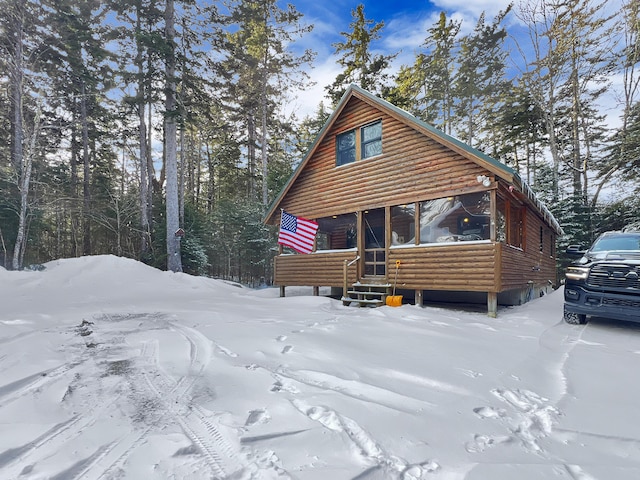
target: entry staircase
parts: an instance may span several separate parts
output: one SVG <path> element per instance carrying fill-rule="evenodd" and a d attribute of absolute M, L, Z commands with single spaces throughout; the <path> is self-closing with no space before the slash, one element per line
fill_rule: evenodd
<path fill-rule="evenodd" d="M 353 303 L 357 306 L 361 307 L 365 306 L 376 307 L 385 305 L 386 297 L 391 295 L 392 285 L 384 281 L 369 280 L 364 278 L 359 281 L 353 283 L 351 289 L 347 290 L 346 295 L 342 296 L 341 300 L 345 306 L 349 306 Z"/>

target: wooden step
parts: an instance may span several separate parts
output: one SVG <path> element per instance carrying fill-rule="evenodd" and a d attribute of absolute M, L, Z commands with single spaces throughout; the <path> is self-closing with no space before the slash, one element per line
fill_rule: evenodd
<path fill-rule="evenodd" d="M 372 283 L 367 281 L 363 282 L 359 281 L 352 284 L 352 289 L 347 291 L 347 296 L 343 296 L 341 299 L 344 305 L 348 306 L 354 303 L 361 307 L 364 306 L 373 306 L 375 307 L 385 305 L 387 296 L 391 294 L 392 285 L 388 283 Z"/>
<path fill-rule="evenodd" d="M 356 282 L 352 284 L 355 289 L 355 287 L 372 288 L 391 288 L 392 286 L 391 284 L 387 283 L 366 283 Z"/>
<path fill-rule="evenodd" d="M 384 291 L 371 291 L 353 290 L 349 290 L 348 289 L 347 294 L 352 295 L 361 295 L 368 296 L 366 295 L 375 296 L 385 296 L 389 294 L 386 290 Z"/>

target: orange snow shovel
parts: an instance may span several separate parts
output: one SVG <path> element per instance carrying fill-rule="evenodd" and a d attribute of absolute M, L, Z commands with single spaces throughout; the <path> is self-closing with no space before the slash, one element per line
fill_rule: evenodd
<path fill-rule="evenodd" d="M 400 260 L 396 260 L 396 267 L 394 283 L 393 292 L 393 296 L 386 296 L 386 305 L 390 306 L 397 307 L 402 305 L 403 295 L 395 295 L 396 291 L 396 287 L 397 281 L 398 271 L 400 264 Z"/>

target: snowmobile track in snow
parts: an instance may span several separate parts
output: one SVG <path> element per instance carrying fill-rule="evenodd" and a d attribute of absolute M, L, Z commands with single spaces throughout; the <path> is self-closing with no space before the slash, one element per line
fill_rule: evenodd
<path fill-rule="evenodd" d="M 169 420 L 180 426 L 183 432 L 202 454 L 212 472 L 214 478 L 223 478 L 241 467 L 237 453 L 212 422 L 207 419 L 207 415 L 199 406 L 191 404 L 189 394 L 194 384 L 211 360 L 211 349 L 209 340 L 197 331 L 175 324 L 167 324 L 168 327 L 180 333 L 189 344 L 189 373 L 175 380 L 159 367 L 159 344 L 157 340 L 142 341 L 140 356 L 143 363 L 141 374 L 144 380 L 138 386 L 143 390 L 142 395 L 153 399 L 157 410 L 151 413 L 155 421 L 142 430 L 128 435 L 102 448 L 91 457 L 71 478 L 98 480 L 116 478 L 130 455 L 146 441 L 147 436 L 157 428 L 156 424 L 162 419 L 164 424 Z M 184 411 L 184 404 L 188 405 L 188 411 Z"/>
<path fill-rule="evenodd" d="M 119 344 L 129 343 L 128 353 L 136 352 L 125 361 L 127 366 L 119 373 L 124 379 L 111 388 L 121 389 L 110 403 L 101 403 L 99 395 L 79 397 L 83 403 L 76 407 L 80 412 L 19 447 L 0 453 L 0 466 L 3 478 L 17 478 L 32 471 L 82 441 L 83 435 L 91 435 L 92 429 L 102 419 L 121 416 L 121 406 L 138 407 L 130 420 L 141 425 L 126 434 L 109 439 L 92 452 L 84 452 L 84 457 L 65 467 L 52 478 L 92 480 L 120 478 L 129 457 L 147 441 L 149 435 L 157 431 L 164 425 L 173 424 L 179 427 L 190 441 L 201 453 L 200 459 L 196 458 L 195 463 L 208 466 L 213 478 L 224 478 L 242 468 L 239 448 L 229 441 L 207 411 L 192 402 L 191 391 L 196 381 L 200 378 L 212 359 L 214 344 L 197 330 L 169 322 L 156 315 L 149 314 L 120 318 L 103 317 L 110 322 L 105 327 L 114 326 L 121 321 L 164 320 L 157 330 L 170 330 L 182 336 L 188 346 L 189 353 L 184 375 L 174 378 L 162 369 L 159 359 L 161 345 L 157 339 L 128 342 L 139 330 L 105 328 L 101 333 L 109 338 L 120 338 Z M 95 351 L 84 350 L 74 361 L 49 370 L 34 374 L 0 388 L 0 408 L 35 392 L 45 389 L 93 356 L 95 361 Z M 97 365 L 105 365 L 103 359 L 99 355 Z M 118 363 L 106 361 L 106 365 Z M 95 389 L 96 382 L 90 385 Z"/>
<path fill-rule="evenodd" d="M 174 381 L 158 366 L 156 348 L 149 349 L 146 344 L 144 348 L 144 355 L 152 361 L 151 365 L 152 371 L 145 369 L 143 374 L 148 391 L 158 399 L 163 407 L 164 413 L 172 418 L 182 429 L 187 436 L 199 449 L 205 457 L 215 476 L 223 478 L 241 468 L 241 463 L 238 458 L 238 453 L 215 425 L 209 420 L 207 415 L 202 408 L 194 404 L 187 398 L 194 383 L 210 362 L 212 353 L 211 348 L 211 342 L 199 332 L 190 328 L 171 323 L 171 327 L 183 335 L 190 345 L 190 374 L 180 377 L 171 389 L 166 387 Z M 175 405 L 188 404 L 188 411 L 184 412 L 178 410 Z"/>

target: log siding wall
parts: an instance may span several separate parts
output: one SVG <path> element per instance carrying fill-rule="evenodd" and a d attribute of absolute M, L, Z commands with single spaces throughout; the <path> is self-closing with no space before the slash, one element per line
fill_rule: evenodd
<path fill-rule="evenodd" d="M 549 227 L 544 223 L 542 219 L 528 209 L 525 218 L 525 230 L 524 249 L 517 248 L 501 244 L 501 291 L 522 288 L 527 285 L 530 280 L 537 286 L 546 285 L 550 283 L 555 287 L 557 284 L 555 258 L 551 255 L 552 247 L 551 242 L 555 242 L 555 238 Z M 540 251 L 539 236 L 540 227 L 543 227 L 543 249 Z"/>
<path fill-rule="evenodd" d="M 488 173 L 476 163 L 452 151 L 402 122 L 356 98 L 352 98 L 333 126 L 326 134 L 305 167 L 280 203 L 281 207 L 292 213 L 315 219 L 337 214 L 437 198 L 445 191 L 447 195 L 478 188 L 477 176 Z M 335 138 L 337 134 L 362 126 L 378 119 L 382 119 L 382 139 L 383 153 L 375 157 L 358 161 L 339 167 L 335 166 Z"/>
<path fill-rule="evenodd" d="M 338 287 L 343 285 L 343 268 L 345 259 L 350 262 L 357 256 L 357 252 L 353 250 L 345 250 L 344 252 L 316 253 L 305 255 L 282 255 L 274 258 L 274 284 L 284 286 L 331 286 Z M 348 270 L 348 280 L 349 284 L 356 282 L 356 266 L 352 265 Z"/>
<path fill-rule="evenodd" d="M 397 288 L 430 290 L 475 291 L 482 292 L 497 291 L 496 278 L 499 278 L 497 256 L 497 244 L 488 242 L 484 243 L 476 243 L 460 242 L 460 244 L 434 245 L 405 248 L 392 248 L 389 252 L 389 269 L 394 268 L 396 259 L 401 261 L 398 271 Z"/>
<path fill-rule="evenodd" d="M 401 265 L 398 273 L 397 288 L 436 290 L 496 291 L 495 279 L 499 277 L 497 269 L 497 243 L 471 243 L 461 242 L 460 245 L 435 245 L 390 249 L 388 263 L 388 272 L 395 271 L 395 261 L 400 259 Z M 307 255 L 283 255 L 275 258 L 275 284 L 282 285 L 330 286 L 339 287 L 343 285 L 343 260 L 352 260 L 356 254 L 353 250 L 344 252 L 318 253 Z M 355 280 L 355 267 L 350 267 L 348 282 L 352 284 Z"/>

